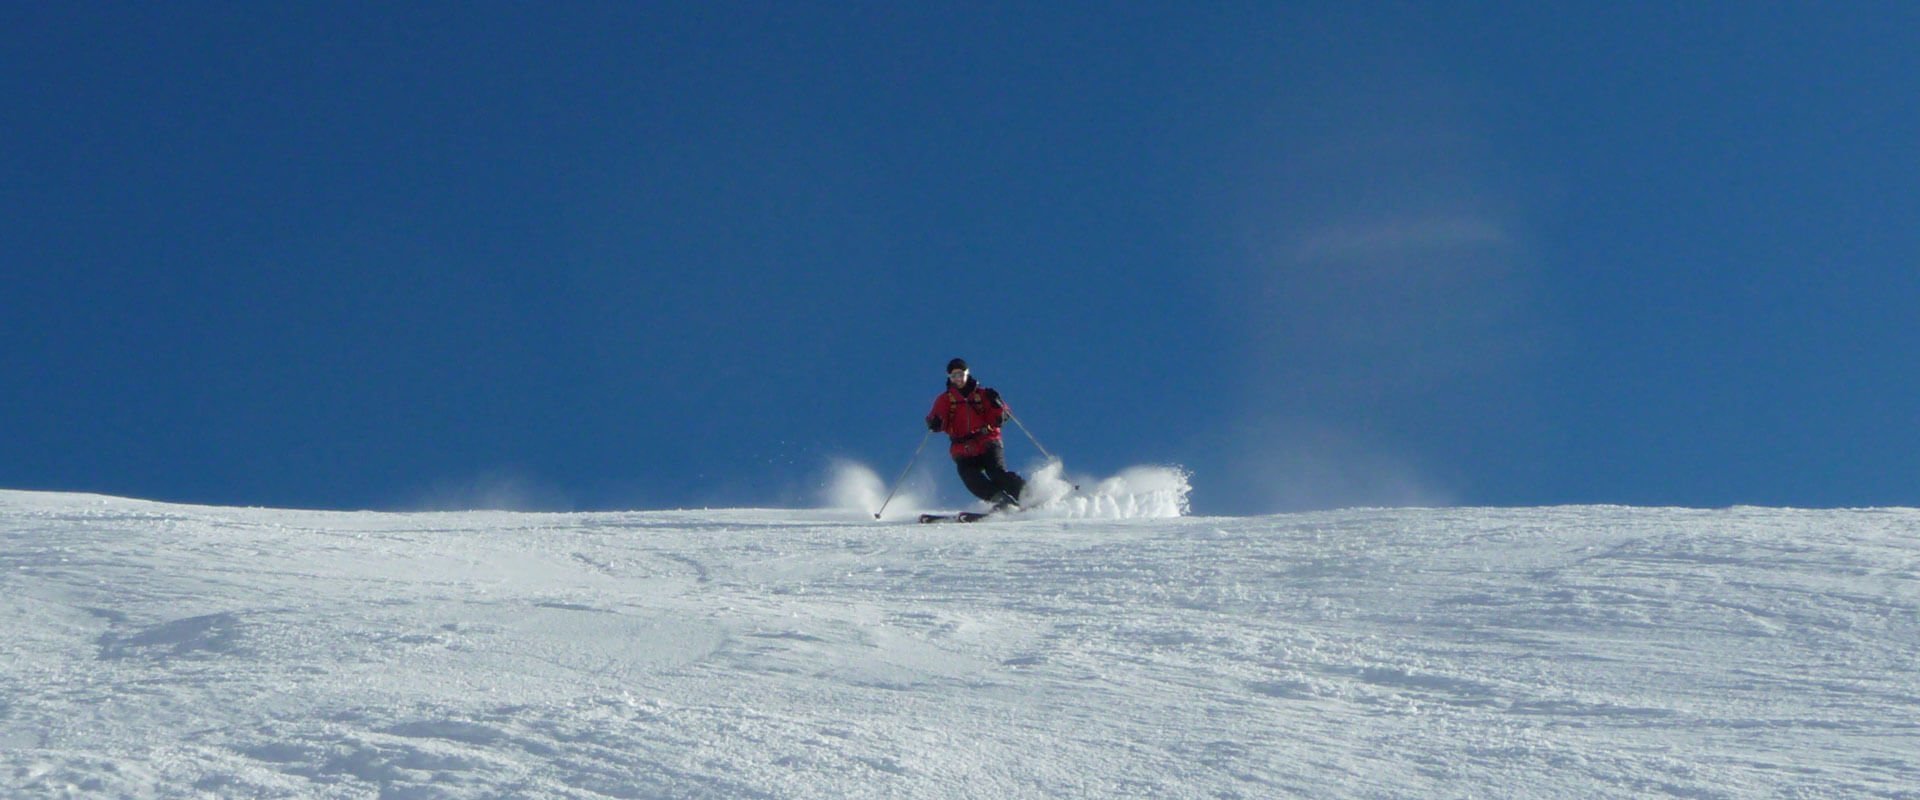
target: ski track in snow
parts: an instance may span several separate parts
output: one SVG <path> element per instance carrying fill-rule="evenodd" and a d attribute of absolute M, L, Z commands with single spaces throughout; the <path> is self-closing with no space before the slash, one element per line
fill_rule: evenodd
<path fill-rule="evenodd" d="M 1039 519 L 959 525 L 870 522 L 856 512 L 739 510 L 578 514 L 309 512 L 176 506 L 89 496 L 0 491 L 0 797 L 636 798 L 1920 797 L 1920 512 L 1601 508 L 1364 510 L 1251 518 Z"/>

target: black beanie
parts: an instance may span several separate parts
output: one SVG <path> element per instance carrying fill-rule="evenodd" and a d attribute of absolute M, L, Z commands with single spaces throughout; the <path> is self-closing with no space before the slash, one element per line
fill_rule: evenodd
<path fill-rule="evenodd" d="M 947 371 L 951 372 L 957 369 L 962 370 L 968 369 L 968 366 L 964 359 L 958 358 L 954 358 L 947 364 Z"/>

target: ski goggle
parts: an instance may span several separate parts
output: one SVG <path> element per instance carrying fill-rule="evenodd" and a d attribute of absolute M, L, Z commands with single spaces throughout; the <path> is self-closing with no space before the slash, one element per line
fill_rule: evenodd
<path fill-rule="evenodd" d="M 950 377 L 965 377 L 970 370 L 962 368 L 964 369 L 957 369 L 949 371 L 948 373 Z"/>

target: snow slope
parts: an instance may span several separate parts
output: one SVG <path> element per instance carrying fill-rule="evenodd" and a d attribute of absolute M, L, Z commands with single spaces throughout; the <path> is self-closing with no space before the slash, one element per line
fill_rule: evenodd
<path fill-rule="evenodd" d="M 875 522 L 858 512 L 741 510 L 585 514 L 335 513 L 174 506 L 90 496 L 0 492 L 0 796 L 451 798 L 1662 797 L 1920 797 L 1920 511 L 1666 510 L 1619 508 L 1368 510 L 1255 518 L 1045 519 L 939 526 Z"/>

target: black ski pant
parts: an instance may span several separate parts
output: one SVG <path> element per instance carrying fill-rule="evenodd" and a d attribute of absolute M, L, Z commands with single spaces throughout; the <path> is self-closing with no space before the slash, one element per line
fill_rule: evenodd
<path fill-rule="evenodd" d="M 1017 502 L 1026 482 L 1021 476 L 1006 469 L 1003 444 L 995 440 L 981 455 L 956 457 L 955 461 L 958 472 L 970 493 L 982 500 L 991 503 L 999 503 L 1002 492 Z"/>

